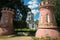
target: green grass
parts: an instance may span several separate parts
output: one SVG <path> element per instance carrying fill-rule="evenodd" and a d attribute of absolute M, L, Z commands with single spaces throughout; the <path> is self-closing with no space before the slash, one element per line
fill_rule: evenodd
<path fill-rule="evenodd" d="M 9 35 L 7 36 L 0 36 L 0 39 L 5 38 L 12 38 L 16 36 L 12 35 Z"/>
<path fill-rule="evenodd" d="M 29 36 L 32 37 L 33 40 L 60 40 L 60 38 L 54 38 L 56 39 L 48 37 L 44 38 L 37 38 L 33 36 Z M 22 37 L 20 36 L 8 35 L 10 36 L 0 36 L 0 39 L 11 38 L 18 37 Z M 27 37 L 29 37 L 28 35 Z"/>
<path fill-rule="evenodd" d="M 33 40 L 60 40 L 60 38 L 52 38 L 48 37 L 44 38 L 39 38 L 33 37 Z"/>

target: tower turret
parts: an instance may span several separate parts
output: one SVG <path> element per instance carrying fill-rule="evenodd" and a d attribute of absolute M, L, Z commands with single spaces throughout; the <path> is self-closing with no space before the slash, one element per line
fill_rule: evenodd
<path fill-rule="evenodd" d="M 59 32 L 57 30 L 57 26 L 54 14 L 54 0 L 53 1 L 51 0 L 43 0 L 45 1 L 41 1 L 39 8 L 39 12 L 40 12 L 39 18 L 38 29 L 36 33 L 36 37 L 45 37 L 49 36 L 50 37 L 55 38 L 59 37 Z M 53 35 L 53 33 L 54 33 L 54 34 Z"/>
<path fill-rule="evenodd" d="M 10 8 L 4 7 L 3 9 L 2 7 L 1 14 L 2 12 L 1 22 L 0 22 L 1 24 L 0 27 L 1 25 L 0 30 L 0 35 L 6 35 L 14 33 L 13 32 L 13 18 L 14 10 Z"/>

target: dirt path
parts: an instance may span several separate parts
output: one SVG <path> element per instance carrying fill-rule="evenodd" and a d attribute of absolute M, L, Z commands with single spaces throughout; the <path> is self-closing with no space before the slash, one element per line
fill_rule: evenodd
<path fill-rule="evenodd" d="M 33 40 L 32 37 L 26 37 L 22 36 L 24 37 L 18 37 L 8 38 L 0 39 L 1 40 Z"/>

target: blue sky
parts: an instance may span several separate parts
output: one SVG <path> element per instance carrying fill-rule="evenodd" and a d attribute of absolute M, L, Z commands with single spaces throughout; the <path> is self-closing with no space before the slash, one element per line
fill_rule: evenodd
<path fill-rule="evenodd" d="M 40 2 L 40 0 L 24 0 L 24 4 L 27 5 L 28 5 L 28 7 L 33 11 L 31 11 L 34 15 L 34 21 L 36 21 L 37 20 L 39 15 L 38 6 Z"/>

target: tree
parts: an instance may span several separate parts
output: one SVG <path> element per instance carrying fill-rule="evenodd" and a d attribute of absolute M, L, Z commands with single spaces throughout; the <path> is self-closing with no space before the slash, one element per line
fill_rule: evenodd
<path fill-rule="evenodd" d="M 54 12 L 55 10 L 55 15 L 58 27 L 60 26 L 60 0 L 55 0 L 55 7 Z"/>

